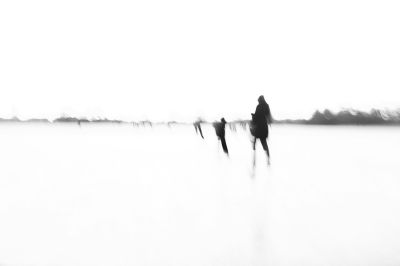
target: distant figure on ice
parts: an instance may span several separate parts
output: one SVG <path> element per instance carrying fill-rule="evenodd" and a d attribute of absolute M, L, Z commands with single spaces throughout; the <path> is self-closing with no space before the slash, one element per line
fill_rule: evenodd
<path fill-rule="evenodd" d="M 196 133 L 200 133 L 201 137 L 204 139 L 203 132 L 202 134 L 201 124 L 202 120 L 200 119 L 198 119 L 194 124 L 195 129 Z"/>
<path fill-rule="evenodd" d="M 225 135 L 225 128 L 226 120 L 223 118 L 221 118 L 221 122 L 215 122 L 213 125 L 215 129 L 216 133 L 216 134 L 220 140 L 222 145 L 222 147 L 225 153 L 228 155 L 228 149 L 226 144 Z"/>
<path fill-rule="evenodd" d="M 255 152 L 256 140 L 259 139 L 265 151 L 267 156 L 267 161 L 270 165 L 270 156 L 269 149 L 267 144 L 267 140 L 269 133 L 268 126 L 272 123 L 272 118 L 269 106 L 265 100 L 262 94 L 258 99 L 258 103 L 256 110 L 254 114 L 252 112 L 252 118 L 250 128 L 251 133 L 254 137 L 253 145 L 254 155 L 255 156 Z M 255 164 L 255 157 L 254 158 L 254 166 Z"/>

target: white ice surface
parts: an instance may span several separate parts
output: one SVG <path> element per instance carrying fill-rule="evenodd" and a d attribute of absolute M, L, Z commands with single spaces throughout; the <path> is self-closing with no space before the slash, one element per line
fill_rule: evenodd
<path fill-rule="evenodd" d="M 248 133 L 240 129 L 235 133 L 227 130 L 227 142 L 231 157 L 225 156 L 211 127 L 203 127 L 205 139 L 201 139 L 191 126 L 140 128 L 130 126 L 70 125 L 13 125 L 1 124 L 0 130 L 0 265 L 164 265 L 185 266 L 214 265 L 400 265 L 400 129 L 392 127 L 333 127 L 273 126 L 270 139 L 271 167 L 267 168 L 265 155 L 258 142 L 256 156 L 257 162 L 254 173 L 252 167 L 252 150 Z"/>

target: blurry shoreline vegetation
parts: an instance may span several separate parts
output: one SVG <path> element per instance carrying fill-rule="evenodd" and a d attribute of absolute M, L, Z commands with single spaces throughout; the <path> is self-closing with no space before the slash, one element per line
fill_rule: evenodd
<path fill-rule="evenodd" d="M 368 112 L 351 109 L 344 109 L 338 112 L 334 112 L 330 110 L 326 109 L 322 111 L 316 110 L 309 119 L 283 119 L 281 120 L 273 119 L 273 124 L 288 124 L 311 125 L 400 125 L 400 108 L 396 110 L 385 110 L 373 109 Z M 53 120 L 33 118 L 26 120 L 22 120 L 15 116 L 11 118 L 0 118 L 0 123 L 4 122 L 21 123 L 73 123 L 81 125 L 87 123 L 94 124 L 98 123 L 121 124 L 131 124 L 134 126 L 142 126 L 165 125 L 169 126 L 181 124 L 193 124 L 174 121 L 160 122 L 153 122 L 149 120 L 146 120 L 131 122 L 120 120 L 112 120 L 105 118 L 95 118 L 91 119 L 72 117 L 67 115 L 63 115 Z M 249 120 L 238 119 L 229 122 L 228 124 L 238 124 L 245 127 L 251 121 Z M 213 123 L 203 120 L 198 120 L 196 121 L 204 124 Z"/>
<path fill-rule="evenodd" d="M 320 125 L 400 125 L 400 109 L 394 110 L 385 110 L 373 109 L 369 112 L 361 111 L 353 109 L 344 109 L 338 112 L 333 112 L 327 109 L 323 111 L 318 110 L 314 112 L 310 119 L 301 119 L 293 120 L 289 119 L 283 120 L 278 120 L 274 121 L 275 123 L 290 124 Z"/>

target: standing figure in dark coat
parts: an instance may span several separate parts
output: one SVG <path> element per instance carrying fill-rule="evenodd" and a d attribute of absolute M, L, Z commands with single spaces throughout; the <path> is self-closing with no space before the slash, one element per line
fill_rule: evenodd
<path fill-rule="evenodd" d="M 270 156 L 269 149 L 267 144 L 267 140 L 269 132 L 268 127 L 272 123 L 272 118 L 269 106 L 262 95 L 258 99 L 259 104 L 257 105 L 256 110 L 254 114 L 252 114 L 252 119 L 250 129 L 251 133 L 254 137 L 253 146 L 253 150 L 255 150 L 256 140 L 259 139 L 267 155 L 268 164 L 270 164 Z"/>
<path fill-rule="evenodd" d="M 215 129 L 216 133 L 216 134 L 221 141 L 222 147 L 225 153 L 228 155 L 228 150 L 225 138 L 225 126 L 226 122 L 224 118 L 221 118 L 221 122 L 215 122 L 213 125 Z"/>

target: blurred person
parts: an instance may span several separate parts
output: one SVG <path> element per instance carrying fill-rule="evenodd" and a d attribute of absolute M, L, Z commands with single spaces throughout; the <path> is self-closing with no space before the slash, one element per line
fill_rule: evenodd
<path fill-rule="evenodd" d="M 195 130 L 198 135 L 199 132 L 201 136 L 204 140 L 203 132 L 202 134 L 201 124 L 202 120 L 198 119 L 194 124 Z"/>
<path fill-rule="evenodd" d="M 225 138 L 225 130 L 226 120 L 223 118 L 221 118 L 220 122 L 215 122 L 213 125 L 215 129 L 216 134 L 221 142 L 222 147 L 225 153 L 228 155 L 228 150 Z"/>
<path fill-rule="evenodd" d="M 269 106 L 263 96 L 262 94 L 258 99 L 258 104 L 256 110 L 254 114 L 252 112 L 252 118 L 250 126 L 250 130 L 252 135 L 254 136 L 253 145 L 254 154 L 255 154 L 256 140 L 259 139 L 266 153 L 267 157 L 267 162 L 269 166 L 270 162 L 270 154 L 267 142 L 267 140 L 269 133 L 269 127 L 272 122 L 272 118 Z M 254 158 L 254 165 L 255 163 L 255 156 Z"/>

